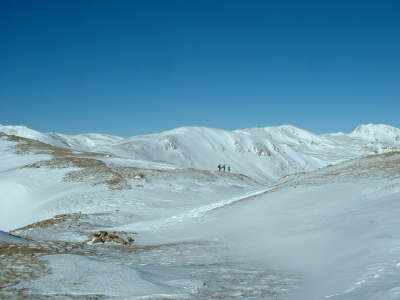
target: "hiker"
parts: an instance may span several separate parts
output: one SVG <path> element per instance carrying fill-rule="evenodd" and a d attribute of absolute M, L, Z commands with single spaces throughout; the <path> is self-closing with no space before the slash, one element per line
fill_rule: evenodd
<path fill-rule="evenodd" d="M 227 168 L 228 172 L 231 172 L 231 167 L 229 165 Z"/>
<path fill-rule="evenodd" d="M 222 168 L 221 164 L 218 164 L 218 171 L 220 172 Z"/>
<path fill-rule="evenodd" d="M 225 173 L 226 168 L 225 164 L 224 166 L 223 164 L 222 168 Z"/>

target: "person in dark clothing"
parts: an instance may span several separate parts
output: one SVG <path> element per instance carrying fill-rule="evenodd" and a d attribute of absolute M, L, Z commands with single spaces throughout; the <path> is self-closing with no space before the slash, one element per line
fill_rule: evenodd
<path fill-rule="evenodd" d="M 222 168 L 225 173 L 226 168 L 225 164 L 224 166 L 223 164 Z"/>
<path fill-rule="evenodd" d="M 227 168 L 228 173 L 229 172 L 231 172 L 231 167 L 229 165 Z"/>
<path fill-rule="evenodd" d="M 221 164 L 218 164 L 218 171 L 221 171 L 222 167 Z"/>

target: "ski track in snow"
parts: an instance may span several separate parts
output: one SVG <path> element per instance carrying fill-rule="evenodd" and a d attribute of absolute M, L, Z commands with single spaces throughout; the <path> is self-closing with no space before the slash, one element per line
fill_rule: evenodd
<path fill-rule="evenodd" d="M 269 188 L 248 193 L 232 198 L 219 201 L 196 208 L 180 214 L 176 215 L 160 220 L 135 223 L 119 227 L 111 228 L 114 230 L 155 231 L 159 228 L 183 222 L 189 219 L 193 219 L 203 217 L 207 213 L 216 209 L 224 207 L 246 199 L 256 197 L 260 195 L 264 194 L 276 188 L 274 186 Z"/>

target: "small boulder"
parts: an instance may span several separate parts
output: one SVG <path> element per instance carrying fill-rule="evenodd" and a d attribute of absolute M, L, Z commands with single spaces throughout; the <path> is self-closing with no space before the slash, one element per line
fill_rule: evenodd
<path fill-rule="evenodd" d="M 120 232 L 115 232 L 99 231 L 94 233 L 90 234 L 86 242 L 91 244 L 96 243 L 115 243 L 119 244 L 128 245 L 134 242 L 134 239 L 131 237 L 124 238 L 122 237 Z"/>

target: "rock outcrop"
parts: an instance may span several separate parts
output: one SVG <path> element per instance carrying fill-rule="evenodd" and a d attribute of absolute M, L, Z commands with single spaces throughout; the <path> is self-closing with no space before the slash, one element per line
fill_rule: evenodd
<path fill-rule="evenodd" d="M 122 237 L 120 232 L 115 232 L 99 231 L 94 233 L 90 234 L 86 242 L 91 244 L 96 243 L 115 243 L 119 244 L 128 245 L 134 242 L 134 239 L 131 237 L 124 238 Z"/>

